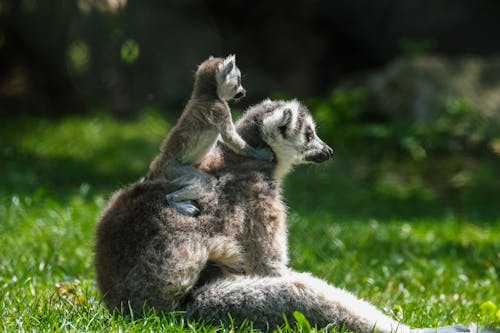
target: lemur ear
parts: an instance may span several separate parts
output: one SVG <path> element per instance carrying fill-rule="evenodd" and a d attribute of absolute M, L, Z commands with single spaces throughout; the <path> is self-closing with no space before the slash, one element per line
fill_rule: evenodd
<path fill-rule="evenodd" d="M 230 55 L 224 59 L 223 63 L 219 65 L 218 69 L 219 73 L 219 76 L 221 79 L 226 77 L 233 69 L 235 65 L 235 57 L 234 55 Z"/>
<path fill-rule="evenodd" d="M 283 137 L 287 137 L 289 132 L 291 132 L 291 130 L 294 126 L 293 121 L 293 116 L 292 111 L 289 107 L 283 110 L 282 118 L 281 121 L 278 126 L 278 129 Z"/>
<path fill-rule="evenodd" d="M 233 63 L 234 66 L 235 62 L 235 56 L 236 55 L 232 54 L 228 56 L 224 59 L 224 65 L 226 65 L 230 63 Z"/>
<path fill-rule="evenodd" d="M 275 129 L 278 129 L 283 137 L 287 136 L 295 126 L 296 120 L 294 116 L 294 103 L 289 103 L 285 107 L 277 110 L 269 114 L 263 121 L 264 128 L 268 129 L 271 131 L 275 131 Z"/>
<path fill-rule="evenodd" d="M 286 126 L 291 122 L 292 116 L 292 110 L 289 108 L 287 108 L 283 110 L 283 113 L 281 121 L 279 125 L 279 127 Z"/>

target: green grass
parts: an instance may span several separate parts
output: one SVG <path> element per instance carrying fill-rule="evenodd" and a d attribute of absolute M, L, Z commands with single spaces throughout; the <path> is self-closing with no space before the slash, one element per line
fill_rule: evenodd
<path fill-rule="evenodd" d="M 0 166 L 3 175 L 0 186 L 0 331 L 79 331 L 150 332 L 154 331 L 211 332 L 221 328 L 183 320 L 182 314 L 148 314 L 142 319 L 110 314 L 101 302 L 94 282 L 93 259 L 94 227 L 97 216 L 114 190 L 138 179 L 145 171 L 169 125 L 156 113 L 148 113 L 133 122 L 121 123 L 102 115 L 56 119 L 29 117 L 6 119 L 0 125 Z M 301 167 L 286 182 L 285 196 L 289 209 L 291 265 L 297 270 L 308 271 L 371 301 L 386 312 L 414 326 L 430 326 L 450 324 L 455 322 L 499 324 L 500 318 L 495 307 L 500 306 L 500 207 L 492 208 L 485 215 L 475 202 L 456 203 L 435 198 L 425 200 L 381 191 L 354 178 L 348 156 L 337 156 L 332 162 L 320 167 Z M 251 324 L 241 328 L 225 328 L 226 331 L 251 331 Z M 282 331 L 291 331 L 287 325 Z"/>

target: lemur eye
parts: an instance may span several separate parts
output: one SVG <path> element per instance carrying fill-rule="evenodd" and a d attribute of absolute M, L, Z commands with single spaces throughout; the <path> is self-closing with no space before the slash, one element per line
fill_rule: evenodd
<path fill-rule="evenodd" d="M 314 134 L 312 130 L 310 129 L 308 129 L 305 134 L 306 140 L 309 141 L 313 140 L 314 136 Z"/>
<path fill-rule="evenodd" d="M 286 137 L 286 133 L 287 127 L 286 125 L 282 125 L 284 126 L 279 126 L 278 129 L 279 130 L 281 135 L 285 138 Z"/>

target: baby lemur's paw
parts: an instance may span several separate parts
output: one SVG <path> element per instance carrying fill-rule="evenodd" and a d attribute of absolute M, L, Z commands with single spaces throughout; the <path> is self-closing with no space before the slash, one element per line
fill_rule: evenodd
<path fill-rule="evenodd" d="M 270 149 L 266 148 L 259 148 L 254 150 L 255 155 L 254 157 L 260 160 L 271 162 L 274 160 L 274 155 L 272 151 Z"/>
<path fill-rule="evenodd" d="M 184 215 L 191 216 L 196 216 L 200 213 L 200 209 L 193 204 L 192 201 L 189 200 L 187 201 L 174 202 L 170 201 L 168 202 L 170 206 L 174 208 L 180 213 Z"/>

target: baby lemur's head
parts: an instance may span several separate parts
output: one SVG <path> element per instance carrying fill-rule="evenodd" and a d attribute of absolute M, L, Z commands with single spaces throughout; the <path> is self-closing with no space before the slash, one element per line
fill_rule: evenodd
<path fill-rule="evenodd" d="M 246 91 L 241 84 L 241 73 L 236 64 L 234 55 L 230 55 L 222 61 L 223 62 L 218 65 L 216 74 L 217 86 L 217 94 L 222 100 L 239 99 L 245 96 Z"/>
<path fill-rule="evenodd" d="M 236 64 L 234 55 L 230 55 L 225 58 L 215 58 L 211 57 L 200 64 L 196 73 L 194 94 L 199 94 L 215 95 L 219 98 L 225 101 L 233 100 L 237 100 L 245 96 L 246 92 L 241 83 L 241 73 Z"/>

